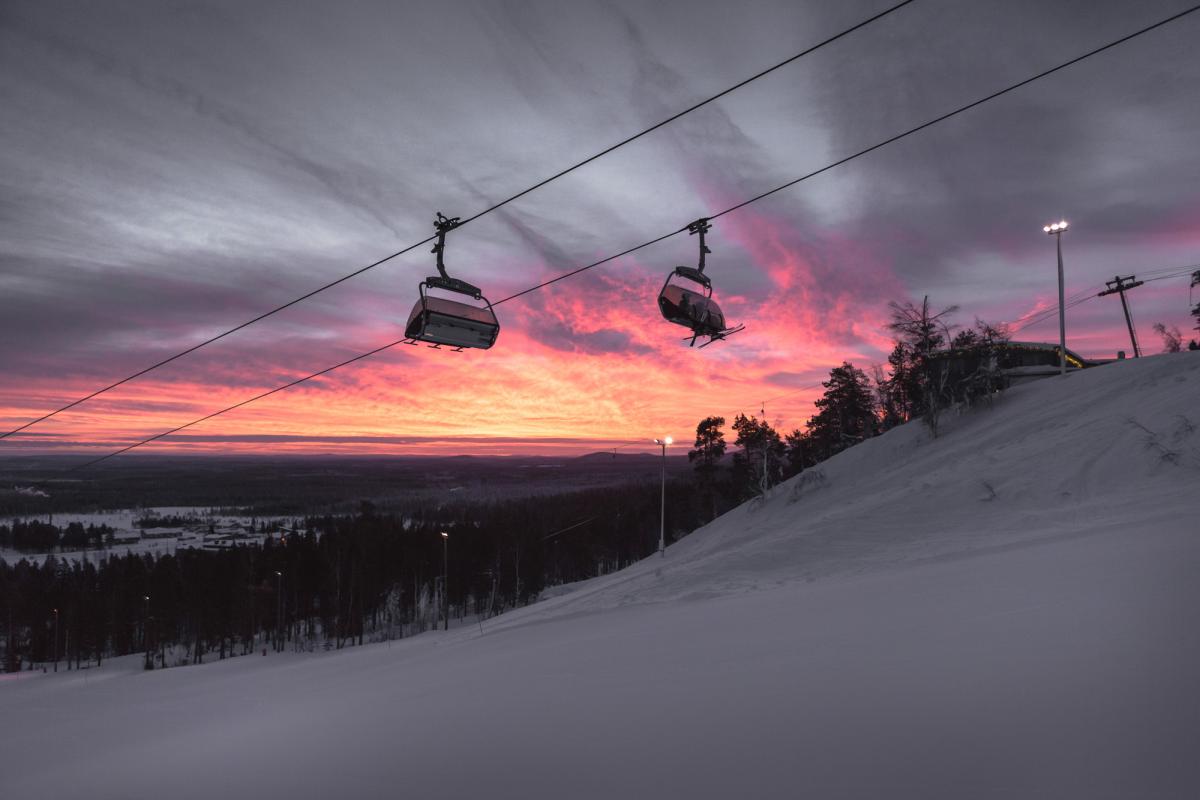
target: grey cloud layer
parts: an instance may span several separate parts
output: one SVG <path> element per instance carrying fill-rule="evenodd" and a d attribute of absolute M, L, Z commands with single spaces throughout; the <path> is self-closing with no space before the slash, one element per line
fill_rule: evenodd
<path fill-rule="evenodd" d="M 121 371 L 150 361 L 164 344 L 230 325 L 428 234 L 433 210 L 466 215 L 884 6 L 881 2 L 744 4 L 647 3 L 213 3 L 6 4 L 0 30 L 0 178 L 0 389 L 57 370 Z M 1188 20 L 943 127 L 879 153 L 763 205 L 836 262 L 838 241 L 850 238 L 881 255 L 915 293 L 942 290 L 947 302 L 989 304 L 1045 289 L 1044 246 L 1035 229 L 1045 215 L 1071 214 L 1081 225 L 1072 246 L 1098 275 L 1133 251 L 1156 267 L 1183 257 L 1187 246 L 1146 235 L 1160 221 L 1197 219 L 1195 138 L 1200 116 L 1194 91 L 1200 68 L 1191 51 L 1200 20 Z M 477 282 L 511 288 L 670 230 L 726 201 L 754 193 L 1185 5 L 1173 1 L 968 3 L 922 0 L 889 19 L 551 186 L 455 236 L 453 259 Z M 309 335 L 312 367 L 363 342 L 362 308 L 400 313 L 417 278 L 429 271 L 428 254 L 418 253 L 263 328 L 266 340 Z M 726 290 L 760 297 L 770 290 L 763 273 L 748 269 L 728 274 Z M 668 266 L 694 259 L 692 241 L 674 241 L 644 258 Z M 627 345 L 619 331 L 604 331 L 578 348 L 606 351 Z M 713 241 L 724 259 L 745 263 L 745 254 L 717 230 Z M 555 342 L 572 332 L 546 329 L 538 335 Z M 112 360 L 97 364 L 95 354 L 116 347 Z"/>

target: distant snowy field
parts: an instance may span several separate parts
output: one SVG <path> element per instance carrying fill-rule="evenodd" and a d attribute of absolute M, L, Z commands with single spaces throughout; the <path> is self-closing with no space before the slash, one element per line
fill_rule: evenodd
<path fill-rule="evenodd" d="M 129 658 L 100 670 L 0 681 L 0 798 L 405 797 L 464 798 L 1195 798 L 1200 785 L 1200 431 L 1200 353 L 1126 362 L 1014 389 L 993 408 L 956 417 L 936 442 L 912 424 L 859 446 L 775 490 L 768 501 L 740 507 L 656 557 L 477 627 L 329 654 L 256 656 L 143 674 Z"/>
<path fill-rule="evenodd" d="M 117 538 L 140 537 L 136 542 L 114 544 L 100 549 L 77 549 L 57 550 L 52 553 L 25 553 L 12 548 L 0 548 L 0 558 L 12 564 L 22 559 L 40 563 L 50 554 L 59 559 L 78 560 L 101 560 L 109 555 L 144 554 L 164 555 L 174 553 L 176 549 L 190 547 L 203 548 L 205 536 L 203 532 L 197 533 L 181 528 L 162 527 L 143 530 L 136 525 L 136 520 L 149 516 L 164 518 L 173 516 L 192 519 L 195 525 L 209 526 L 225 531 L 235 526 L 243 526 L 255 519 L 270 522 L 268 517 L 254 518 L 244 515 L 217 514 L 213 509 L 201 507 L 154 507 L 150 508 L 109 510 L 86 513 L 59 513 L 52 516 L 53 524 L 61 528 L 77 522 L 85 527 L 106 525 L 114 530 Z M 241 544 L 261 543 L 267 536 L 240 536 Z M 29 520 L 28 516 L 0 517 L 0 524 L 11 524 L 17 520 Z M 36 519 L 47 522 L 47 517 L 40 515 Z"/>

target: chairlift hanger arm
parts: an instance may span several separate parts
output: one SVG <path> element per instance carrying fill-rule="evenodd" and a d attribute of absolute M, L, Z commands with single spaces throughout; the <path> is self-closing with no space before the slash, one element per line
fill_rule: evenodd
<path fill-rule="evenodd" d="M 438 210 L 434 224 L 437 234 L 437 240 L 431 252 L 437 255 L 436 266 L 442 278 L 449 278 L 444 265 L 443 256 L 446 233 L 459 226 L 461 217 L 447 218 Z"/>
<path fill-rule="evenodd" d="M 436 215 L 434 225 L 437 232 L 437 240 L 431 251 L 437 255 L 436 266 L 440 276 L 429 276 L 425 282 L 426 286 L 469 295 L 477 300 L 482 298 L 482 293 L 479 288 L 469 283 L 449 276 L 444 263 L 444 254 L 446 234 L 460 225 L 460 217 L 448 218 L 439 211 Z"/>
<path fill-rule="evenodd" d="M 688 233 L 692 235 L 699 234 L 699 255 L 698 272 L 703 273 L 705 266 L 705 255 L 713 252 L 705 245 L 705 235 L 712 227 L 708 218 L 701 218 L 691 223 L 687 227 Z"/>

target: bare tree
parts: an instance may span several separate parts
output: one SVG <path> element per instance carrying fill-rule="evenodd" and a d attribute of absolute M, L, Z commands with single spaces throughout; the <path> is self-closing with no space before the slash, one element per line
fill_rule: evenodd
<path fill-rule="evenodd" d="M 1160 322 L 1153 325 L 1153 330 L 1160 335 L 1163 341 L 1163 352 L 1170 353 L 1180 352 L 1182 348 L 1182 343 L 1183 339 L 1182 334 L 1178 327 L 1172 326 L 1169 328 Z"/>
<path fill-rule="evenodd" d="M 935 313 L 931 311 L 928 295 L 924 296 L 920 307 L 908 302 L 903 304 L 893 301 L 889 303 L 892 319 L 888 327 L 900 340 L 908 343 L 915 351 L 917 358 L 919 400 L 923 420 L 934 438 L 938 436 L 940 416 L 943 410 L 947 376 L 944 370 L 934 370 L 930 358 L 933 352 L 947 344 L 952 336 L 948 317 L 959 310 L 957 306 L 950 306 Z"/>

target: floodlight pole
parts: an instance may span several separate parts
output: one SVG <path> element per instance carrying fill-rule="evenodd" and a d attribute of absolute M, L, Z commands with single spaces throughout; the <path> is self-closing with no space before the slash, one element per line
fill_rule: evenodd
<path fill-rule="evenodd" d="M 1050 224 L 1043 227 L 1045 233 L 1055 236 L 1056 240 L 1058 280 L 1060 342 L 1060 375 L 1066 375 L 1065 313 L 1064 286 L 1064 273 L 1061 243 L 1061 236 L 1068 228 L 1068 222 L 1064 220 L 1059 222 Z"/>
<path fill-rule="evenodd" d="M 59 611 L 57 608 L 53 608 L 54 622 L 54 639 L 53 648 L 54 672 L 57 673 L 58 651 Z"/>
<path fill-rule="evenodd" d="M 1057 265 L 1058 273 L 1059 317 L 1060 339 L 1060 374 L 1065 375 L 1066 371 L 1065 321 L 1064 278 L 1064 273 L 1061 242 L 1061 229 L 1056 236 Z"/>

